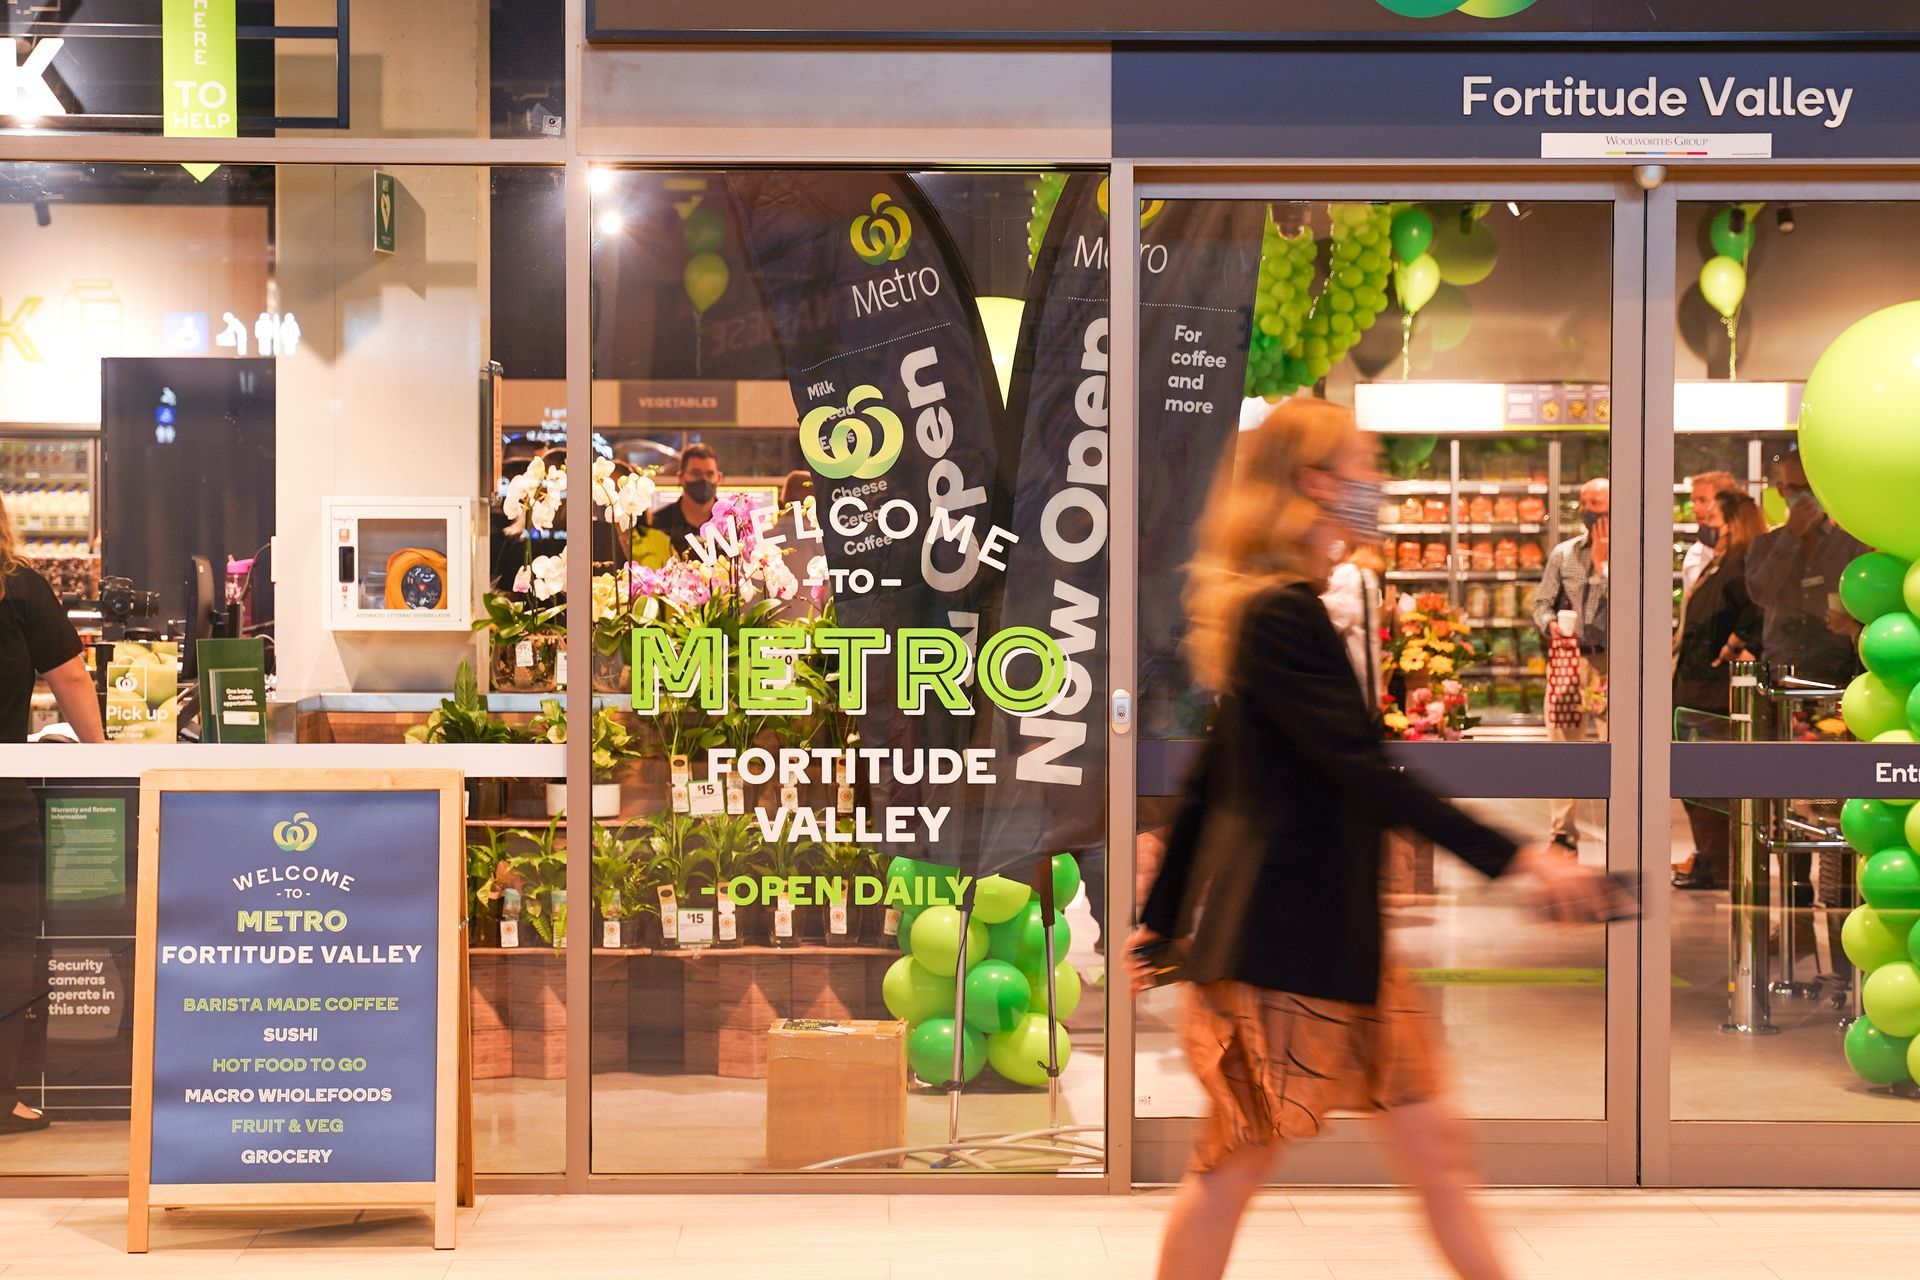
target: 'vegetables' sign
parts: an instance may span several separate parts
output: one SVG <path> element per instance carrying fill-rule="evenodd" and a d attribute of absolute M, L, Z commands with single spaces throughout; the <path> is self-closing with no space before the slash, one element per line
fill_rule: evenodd
<path fill-rule="evenodd" d="M 143 778 L 131 1250 L 143 1247 L 147 1204 L 278 1203 L 434 1203 L 438 1236 L 451 1246 L 458 890 L 458 774 L 451 772 L 259 774 L 182 771 Z"/>

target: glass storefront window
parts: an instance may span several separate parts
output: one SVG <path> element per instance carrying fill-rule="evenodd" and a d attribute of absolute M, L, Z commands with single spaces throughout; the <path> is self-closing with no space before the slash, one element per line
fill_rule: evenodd
<path fill-rule="evenodd" d="M 595 846 L 594 1171 L 745 1171 L 823 1168 L 1096 1170 L 1102 1165 L 1106 522 L 1106 268 L 1102 174 L 858 171 L 666 172 L 608 169 L 594 173 L 595 678 L 616 752 Z M 701 693 L 661 660 L 720 634 L 734 647 L 709 651 L 727 690 Z M 950 654 L 955 684 L 905 685 L 936 641 Z M 771 629 L 773 659 L 753 655 L 753 628 Z M 834 648 L 857 631 L 888 652 Z M 956 1022 L 963 1088 L 953 1103 Z M 1026 627 L 1025 656 L 1004 646 Z"/>

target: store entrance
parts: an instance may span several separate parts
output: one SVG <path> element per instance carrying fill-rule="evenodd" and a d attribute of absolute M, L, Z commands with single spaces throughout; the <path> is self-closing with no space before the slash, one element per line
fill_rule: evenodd
<path fill-rule="evenodd" d="M 1239 435 L 1286 395 L 1317 395 L 1352 409 L 1389 475 L 1377 545 L 1350 548 L 1325 597 L 1398 761 L 1486 821 L 1594 867 L 1634 869 L 1643 634 L 1641 368 L 1642 194 L 1628 182 L 1305 180 L 1142 172 L 1138 293 L 1139 547 L 1135 582 L 1138 604 L 1138 858 L 1144 887 L 1208 709 L 1182 659 L 1181 577 L 1215 472 Z M 1384 867 L 1393 947 L 1440 1017 L 1459 1106 L 1479 1124 L 1495 1182 L 1630 1183 L 1635 1180 L 1638 956 L 1632 923 L 1564 928 L 1542 924 L 1513 896 L 1422 841 L 1394 838 Z M 1152 1182 L 1177 1176 L 1206 1102 L 1181 1053 L 1178 996 L 1156 991 L 1134 1003 L 1135 1178 Z M 1387 1175 L 1373 1128 L 1342 1119 L 1287 1161 L 1288 1183 L 1374 1181 Z M 1192 351 L 1228 356 L 1233 382 L 1210 415 L 1196 409 Z M 1168 282 L 1194 271 L 1217 283 L 1218 297 L 1198 298 Z"/>

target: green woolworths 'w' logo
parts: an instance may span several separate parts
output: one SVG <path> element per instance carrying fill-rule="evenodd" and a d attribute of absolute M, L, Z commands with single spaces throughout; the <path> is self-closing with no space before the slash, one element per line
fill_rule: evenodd
<path fill-rule="evenodd" d="M 282 850 L 288 852 L 304 852 L 314 844 L 317 838 L 317 827 L 306 812 L 297 812 L 292 820 L 278 823 L 273 829 L 273 841 Z"/>
<path fill-rule="evenodd" d="M 859 215 L 851 224 L 850 240 L 855 253 L 869 265 L 878 266 L 890 261 L 897 261 L 905 255 L 912 235 L 911 223 L 905 211 L 890 202 L 885 193 L 873 196 L 870 214 Z"/>
<path fill-rule="evenodd" d="M 897 414 L 878 402 L 882 395 L 874 386 L 864 385 L 852 389 L 845 409 L 829 405 L 818 406 L 807 413 L 800 423 L 799 444 L 807 461 L 820 475 L 832 479 L 873 479 L 885 474 L 897 461 L 904 443 L 904 426 Z"/>
<path fill-rule="evenodd" d="M 1422 19 L 1435 17 L 1456 11 L 1473 17 L 1492 20 L 1509 17 L 1530 7 L 1537 0 L 1376 0 L 1382 7 L 1402 16 Z"/>

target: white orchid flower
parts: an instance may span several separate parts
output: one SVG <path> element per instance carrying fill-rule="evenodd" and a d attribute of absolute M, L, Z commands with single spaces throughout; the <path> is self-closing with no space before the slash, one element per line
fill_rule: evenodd
<path fill-rule="evenodd" d="M 513 581 L 512 590 L 517 593 L 525 593 L 530 590 L 531 582 L 530 570 L 524 563 L 518 570 Z"/>
<path fill-rule="evenodd" d="M 616 464 L 612 459 L 602 458 L 595 458 L 592 471 L 593 480 L 596 486 L 605 485 L 612 479 Z"/>
<path fill-rule="evenodd" d="M 542 530 L 552 530 L 562 503 L 562 496 L 550 492 L 538 498 L 533 505 L 530 519 L 533 527 Z"/>
<path fill-rule="evenodd" d="M 559 555 L 537 557 L 532 563 L 533 593 L 536 598 L 542 600 L 551 599 L 565 590 L 566 568 L 566 554 L 564 549 Z"/>
<path fill-rule="evenodd" d="M 826 558 L 822 555 L 817 555 L 810 558 L 806 567 L 806 580 L 810 583 L 821 583 L 827 580 L 828 572 L 828 564 Z"/>

